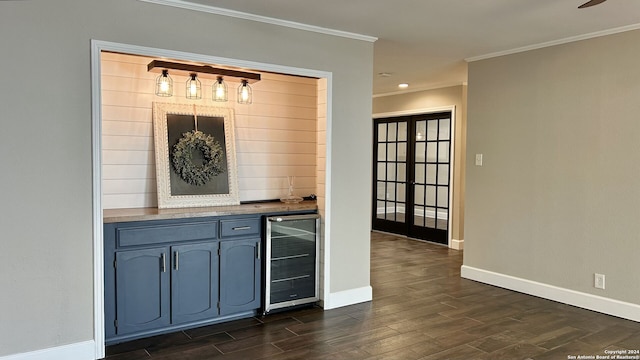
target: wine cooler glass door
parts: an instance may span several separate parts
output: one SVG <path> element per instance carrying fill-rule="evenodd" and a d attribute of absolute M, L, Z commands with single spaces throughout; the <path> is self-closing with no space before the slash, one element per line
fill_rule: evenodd
<path fill-rule="evenodd" d="M 319 268 L 318 263 L 319 241 L 319 215 L 315 214 L 305 215 L 277 216 L 267 218 L 267 227 L 265 297 L 265 313 L 275 309 L 311 303 L 318 301 Z"/>

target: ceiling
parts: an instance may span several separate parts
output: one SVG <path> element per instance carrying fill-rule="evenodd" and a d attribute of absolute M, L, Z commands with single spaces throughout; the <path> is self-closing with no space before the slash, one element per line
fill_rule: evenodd
<path fill-rule="evenodd" d="M 374 44 L 374 65 L 373 94 L 377 95 L 442 87 L 461 84 L 467 81 L 467 64 L 465 60 L 501 54 L 589 37 L 600 34 L 640 28 L 640 0 L 609 0 L 599 5 L 584 9 L 577 9 L 585 0 L 402 0 L 398 1 L 380 0 L 271 0 L 267 1 L 249 0 L 177 0 L 258 15 L 379 38 Z M 399 90 L 397 85 L 404 82 L 410 85 L 406 90 Z M 382 72 L 391 76 L 381 76 Z"/>

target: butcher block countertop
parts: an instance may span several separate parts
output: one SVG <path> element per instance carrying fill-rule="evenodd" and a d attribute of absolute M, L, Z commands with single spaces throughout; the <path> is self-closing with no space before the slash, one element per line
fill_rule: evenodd
<path fill-rule="evenodd" d="M 224 206 L 205 207 L 193 208 L 175 208 L 169 209 L 147 208 L 107 209 L 103 210 L 103 223 L 110 223 L 140 221 L 190 218 L 203 217 L 233 215 L 291 212 L 298 211 L 317 211 L 317 206 L 316 201 L 305 201 L 295 204 L 290 204 L 277 201 L 269 202 Z"/>

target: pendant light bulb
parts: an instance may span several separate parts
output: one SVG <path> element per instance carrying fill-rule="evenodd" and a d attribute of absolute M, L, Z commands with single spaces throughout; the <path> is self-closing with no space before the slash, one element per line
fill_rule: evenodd
<path fill-rule="evenodd" d="M 251 104 L 252 102 L 252 90 L 250 86 L 249 85 L 247 80 L 242 80 L 242 84 L 238 87 L 238 95 L 237 99 L 238 103 L 243 104 Z"/>
<path fill-rule="evenodd" d="M 166 70 L 162 70 L 162 74 L 157 77 L 156 82 L 156 89 L 155 94 L 158 96 L 169 97 L 173 95 L 173 82 L 172 78 L 168 74 L 168 70 L 164 69 Z"/>
<path fill-rule="evenodd" d="M 221 76 L 219 76 L 213 86 L 212 96 L 214 101 L 225 102 L 228 100 L 228 89 L 226 84 Z"/>
<path fill-rule="evenodd" d="M 190 79 L 187 81 L 186 86 L 186 98 L 191 99 L 200 99 L 202 98 L 202 94 L 201 83 L 197 78 L 197 74 L 193 73 L 190 74 Z"/>

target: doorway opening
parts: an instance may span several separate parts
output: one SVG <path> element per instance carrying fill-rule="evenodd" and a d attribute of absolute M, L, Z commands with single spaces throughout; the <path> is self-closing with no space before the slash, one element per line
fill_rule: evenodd
<path fill-rule="evenodd" d="M 449 244 L 451 220 L 453 153 L 453 121 L 452 110 L 425 114 L 378 118 L 374 119 L 373 157 L 373 206 L 372 221 L 373 229 L 398 234 L 442 244 Z"/>
<path fill-rule="evenodd" d="M 211 63 L 270 72 L 318 79 L 316 104 L 317 120 L 323 122 L 322 126 L 316 126 L 317 136 L 327 143 L 331 141 L 331 112 L 326 110 L 332 107 L 332 73 L 324 71 L 240 60 L 132 45 L 92 40 L 91 47 L 92 127 L 92 163 L 93 207 L 92 212 L 93 232 L 94 326 L 94 341 L 96 358 L 105 357 L 104 251 L 103 232 L 104 189 L 103 182 L 103 136 L 105 132 L 103 128 L 103 81 L 102 63 L 103 55 L 109 53 L 160 58 L 177 59 L 194 62 Z M 319 179 L 316 185 L 323 195 L 317 198 L 318 210 L 322 217 L 322 251 L 324 255 L 321 273 L 329 274 L 330 234 L 329 230 L 331 217 L 329 192 L 323 190 L 331 187 L 331 154 L 329 148 L 315 144 L 312 151 L 318 159 L 317 171 L 325 176 Z M 324 275 L 320 292 L 323 304 L 331 304 L 329 297 L 330 277 Z"/>

